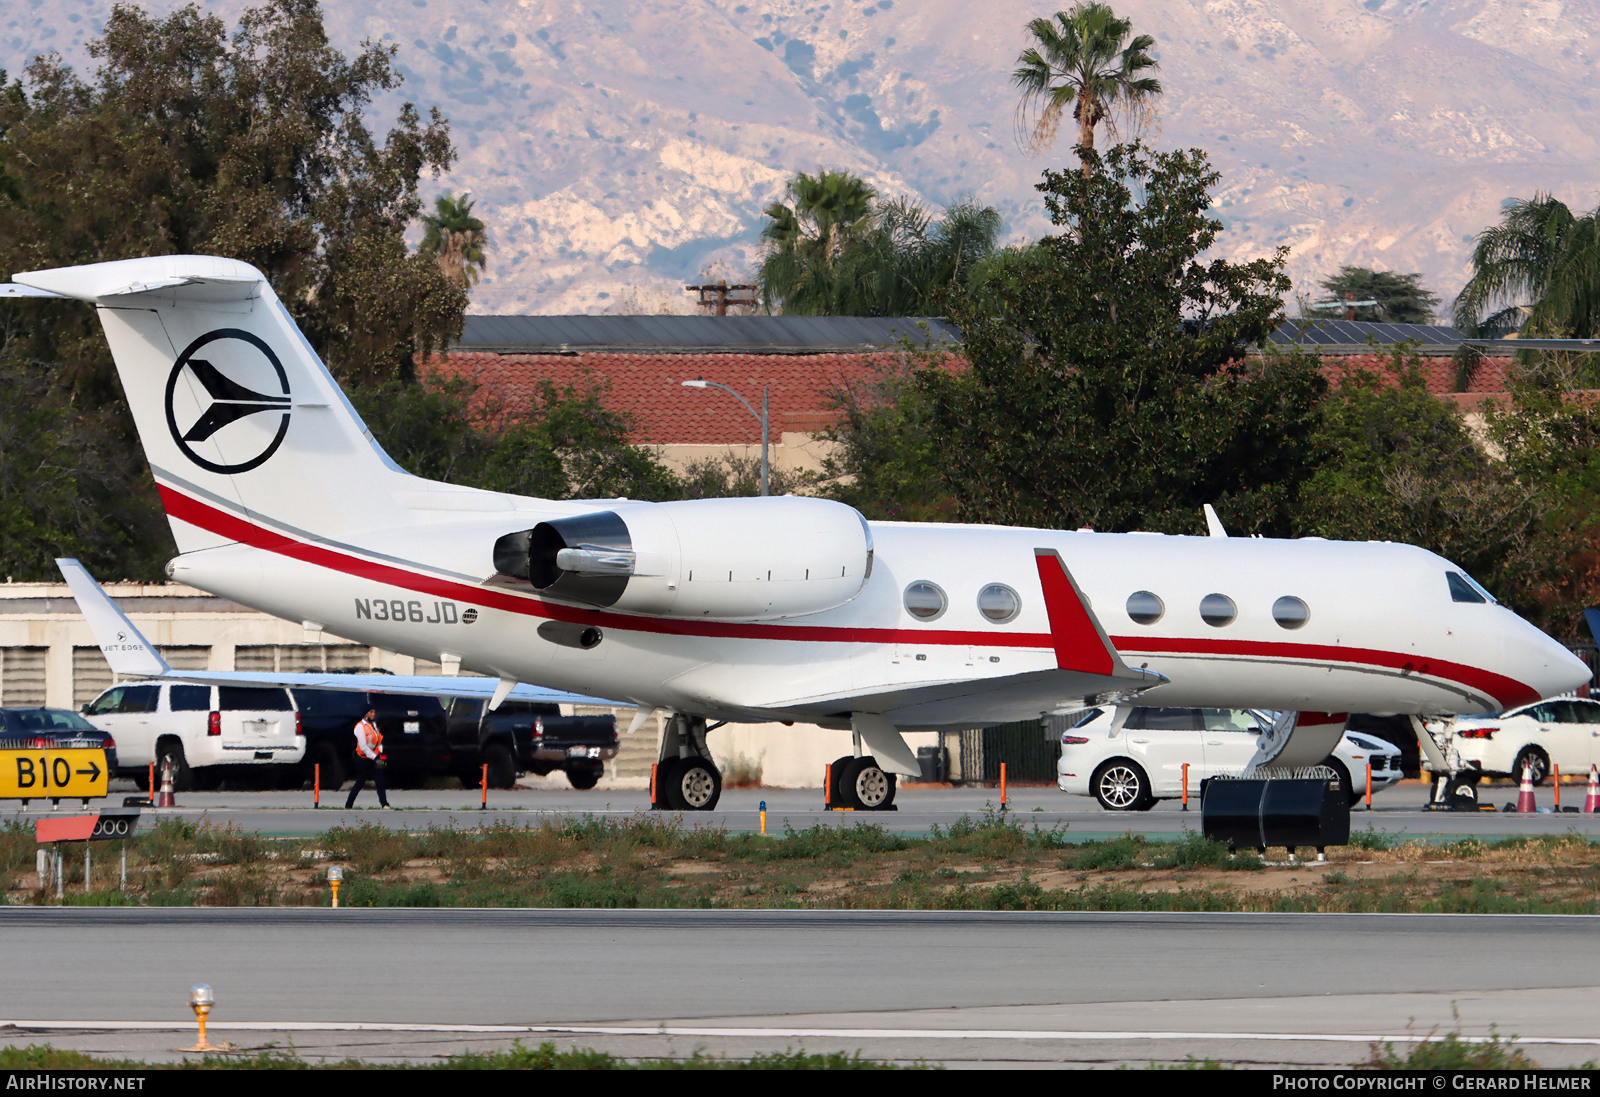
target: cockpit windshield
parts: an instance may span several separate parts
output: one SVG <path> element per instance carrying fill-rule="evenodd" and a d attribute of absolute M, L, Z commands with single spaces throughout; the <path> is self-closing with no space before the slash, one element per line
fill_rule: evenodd
<path fill-rule="evenodd" d="M 1463 572 L 1450 571 L 1446 574 L 1452 601 L 1460 603 L 1479 603 L 1496 604 L 1496 599 L 1483 587 Z"/>

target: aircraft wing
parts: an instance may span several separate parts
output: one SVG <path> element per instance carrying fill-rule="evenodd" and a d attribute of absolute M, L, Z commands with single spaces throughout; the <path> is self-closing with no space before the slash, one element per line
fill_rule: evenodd
<path fill-rule="evenodd" d="M 381 674 L 299 673 L 174 670 L 77 560 L 59 558 L 56 562 L 113 672 L 120 677 L 154 678 L 199 684 L 230 686 L 274 686 L 352 692 L 419 695 L 439 697 L 483 698 L 494 708 L 507 699 L 536 702 L 632 707 L 630 703 L 559 691 L 492 678 L 441 676 L 402 676 Z"/>
<path fill-rule="evenodd" d="M 1044 596 L 1057 666 L 1053 669 L 992 677 L 963 678 L 849 696 L 849 706 L 853 711 L 884 715 L 898 728 L 909 729 L 983 725 L 1026 719 L 1099 697 L 1125 700 L 1169 681 L 1165 676 L 1145 668 L 1129 668 L 1083 596 L 1058 550 L 1037 547 L 1034 554 Z M 838 717 L 841 699 L 818 699 L 795 707 L 811 708 L 819 718 Z"/>

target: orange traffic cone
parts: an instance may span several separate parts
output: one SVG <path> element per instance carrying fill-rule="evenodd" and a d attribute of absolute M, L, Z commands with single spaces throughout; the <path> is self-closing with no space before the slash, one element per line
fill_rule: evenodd
<path fill-rule="evenodd" d="M 1536 813 L 1537 809 L 1532 779 L 1532 765 L 1525 765 L 1517 801 L 1517 813 Z"/>
<path fill-rule="evenodd" d="M 1592 814 L 1600 810 L 1600 768 L 1592 763 L 1583 811 Z"/>
<path fill-rule="evenodd" d="M 159 807 L 171 807 L 175 806 L 171 760 L 170 756 L 163 759 L 161 785 L 154 806 Z"/>

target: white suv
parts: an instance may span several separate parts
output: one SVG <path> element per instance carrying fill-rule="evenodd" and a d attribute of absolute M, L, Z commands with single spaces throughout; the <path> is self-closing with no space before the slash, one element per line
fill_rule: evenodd
<path fill-rule="evenodd" d="M 143 788 L 150 762 L 156 762 L 158 782 L 164 759 L 172 759 L 175 790 L 215 787 L 234 767 L 291 766 L 302 760 L 306 749 L 298 714 L 287 690 L 277 687 L 243 687 L 192 685 L 162 682 L 134 682 L 111 687 L 82 710 L 91 723 L 112 735 L 117 742 L 119 773 L 133 777 Z"/>
<path fill-rule="evenodd" d="M 1114 707 L 1095 708 L 1061 736 L 1061 753 L 1058 763 L 1058 785 L 1064 792 L 1095 796 L 1107 810 L 1147 810 L 1158 800 L 1182 796 L 1183 766 L 1187 764 L 1190 795 L 1198 797 L 1201 780 L 1222 774 L 1239 774 L 1252 758 L 1260 731 L 1257 715 L 1244 710 L 1134 707 L 1122 727 L 1113 730 Z M 1366 795 L 1366 766 L 1371 762 L 1373 791 L 1397 782 L 1403 777 L 1399 749 L 1364 733 L 1346 733 L 1324 764 L 1336 771 L 1353 804 Z"/>

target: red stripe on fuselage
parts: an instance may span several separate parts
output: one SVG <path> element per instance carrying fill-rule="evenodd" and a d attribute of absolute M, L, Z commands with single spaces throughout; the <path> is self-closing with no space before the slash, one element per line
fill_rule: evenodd
<path fill-rule="evenodd" d="M 157 484 L 165 508 L 171 517 L 249 546 L 355 577 L 435 596 L 529 616 L 653 634 L 784 641 L 886 644 L 908 642 L 943 646 L 962 645 L 1055 651 L 1055 640 L 1050 634 L 850 627 L 789 624 L 731 623 L 647 617 L 569 606 L 429 575 L 302 541 L 197 500 L 165 485 Z M 1413 669 L 1416 673 L 1450 681 L 1498 701 L 1501 709 L 1540 699 L 1535 691 L 1521 682 L 1474 667 L 1373 649 L 1277 642 L 1112 635 L 1111 642 L 1125 658 L 1136 654 L 1238 657 L 1368 666 L 1389 670 Z"/>

